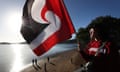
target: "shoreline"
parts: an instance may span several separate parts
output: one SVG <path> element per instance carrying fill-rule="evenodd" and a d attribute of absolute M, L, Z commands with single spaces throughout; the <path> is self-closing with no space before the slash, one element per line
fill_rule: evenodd
<path fill-rule="evenodd" d="M 59 53 L 53 56 L 48 59 L 49 58 L 43 58 L 45 59 L 38 60 L 38 64 L 39 66 L 38 67 L 34 65 L 33 67 L 32 63 L 23 68 L 20 72 L 37 72 L 35 71 L 40 72 L 72 72 L 79 68 L 80 68 L 81 64 L 84 64 L 85 62 L 85 61 L 81 56 L 79 52 L 78 53 L 77 49 L 73 49 L 75 50 L 64 51 L 66 52 Z"/>

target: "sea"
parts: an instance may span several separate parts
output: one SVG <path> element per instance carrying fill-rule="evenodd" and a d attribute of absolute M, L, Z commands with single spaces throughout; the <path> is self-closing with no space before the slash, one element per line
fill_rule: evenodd
<path fill-rule="evenodd" d="M 30 64 L 34 58 L 41 59 L 46 57 L 55 55 L 55 54 L 70 50 L 75 49 L 77 49 L 77 44 L 71 43 L 67 44 L 58 44 L 56 45 L 47 52 L 41 56 L 39 56 L 39 57 L 34 54 L 28 44 L 0 44 L 0 72 L 20 72 L 21 70 L 22 69 L 26 66 Z"/>

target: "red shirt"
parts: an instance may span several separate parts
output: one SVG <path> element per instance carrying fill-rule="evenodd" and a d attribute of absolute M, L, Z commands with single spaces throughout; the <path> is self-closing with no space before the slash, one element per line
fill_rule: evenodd
<path fill-rule="evenodd" d="M 88 45 L 86 50 L 84 51 L 89 55 L 93 55 L 94 57 L 97 51 L 98 53 L 98 50 L 102 44 L 102 42 L 101 41 L 97 41 L 93 40 L 94 41 L 91 41 Z M 98 54 L 102 53 L 105 54 L 109 54 L 110 50 L 109 46 L 110 48 L 110 42 L 107 42 L 104 47 L 104 48 L 101 49 Z"/>

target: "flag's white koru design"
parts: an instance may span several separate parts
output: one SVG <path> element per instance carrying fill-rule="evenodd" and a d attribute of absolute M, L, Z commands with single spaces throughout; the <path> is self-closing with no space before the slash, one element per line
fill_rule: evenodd
<path fill-rule="evenodd" d="M 26 2 L 23 9 L 23 24 L 21 30 L 21 32 L 26 41 L 30 44 L 30 46 L 36 55 L 38 55 L 38 56 L 46 52 L 47 51 L 53 46 L 57 43 L 65 40 L 69 39 L 71 36 L 75 31 L 69 16 L 65 7 L 62 0 L 26 0 Z"/>

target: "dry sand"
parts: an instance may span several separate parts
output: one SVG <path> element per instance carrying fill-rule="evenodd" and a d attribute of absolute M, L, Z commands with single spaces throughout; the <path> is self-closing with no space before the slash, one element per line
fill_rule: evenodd
<path fill-rule="evenodd" d="M 32 66 L 32 64 L 22 70 L 21 72 L 74 72 L 76 69 L 80 68 L 80 65 L 85 63 L 85 60 L 81 57 L 80 53 L 76 50 L 72 50 L 68 51 L 58 54 L 53 57 L 50 58 L 49 63 L 47 58 L 45 59 L 39 60 L 38 63 L 41 68 L 37 70 Z"/>

